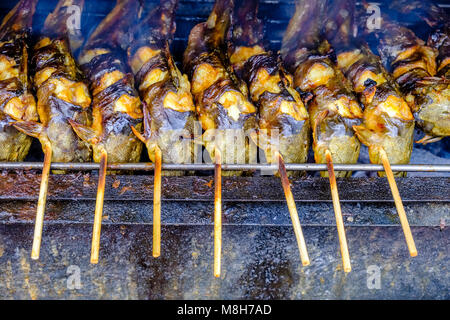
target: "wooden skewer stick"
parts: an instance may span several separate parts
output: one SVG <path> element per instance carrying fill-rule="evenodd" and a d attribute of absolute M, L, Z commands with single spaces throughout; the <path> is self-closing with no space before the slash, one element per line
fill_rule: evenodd
<path fill-rule="evenodd" d="M 221 271 L 221 259 L 222 237 L 222 178 L 221 173 L 222 169 L 221 164 L 221 154 L 218 148 L 215 148 L 215 162 L 214 183 L 215 187 L 214 210 L 214 277 L 220 277 Z"/>
<path fill-rule="evenodd" d="M 278 157 L 279 165 L 279 171 L 284 192 L 293 226 L 296 238 L 298 245 L 300 255 L 303 266 L 306 266 L 310 264 L 309 256 L 308 255 L 306 245 L 302 231 L 295 202 L 292 193 L 287 175 L 285 166 L 284 161 L 280 153 L 277 150 L 275 153 L 275 157 Z"/>
<path fill-rule="evenodd" d="M 159 257 L 161 248 L 161 169 L 162 157 L 160 148 L 156 145 L 155 152 L 155 160 L 154 183 L 153 211 L 153 257 Z"/>
<path fill-rule="evenodd" d="M 99 259 L 99 252 L 100 240 L 102 217 L 103 206 L 104 198 L 105 186 L 107 163 L 107 152 L 104 150 L 102 150 L 100 161 L 98 184 L 95 212 L 94 220 L 93 233 L 91 248 L 91 255 L 90 262 L 93 264 L 97 264 Z"/>
<path fill-rule="evenodd" d="M 348 248 L 344 226 L 337 185 L 336 180 L 334 168 L 331 154 L 329 150 L 326 150 L 326 155 L 327 167 L 329 175 L 329 179 L 331 192 L 333 204 L 340 245 L 342 259 L 343 263 L 343 267 L 345 272 L 351 272 L 351 266 Z"/>
<path fill-rule="evenodd" d="M 417 251 L 407 218 L 403 205 L 391 167 L 386 153 L 384 149 L 380 148 L 379 152 L 386 174 L 391 190 L 394 200 L 406 241 L 411 257 L 417 256 Z"/>
<path fill-rule="evenodd" d="M 34 261 L 35 260 L 39 259 L 40 250 L 42 235 L 44 215 L 45 212 L 47 195 L 50 170 L 52 155 L 52 149 L 50 143 L 46 143 L 48 144 L 44 144 L 44 160 L 38 201 L 33 241 L 31 257 Z"/>

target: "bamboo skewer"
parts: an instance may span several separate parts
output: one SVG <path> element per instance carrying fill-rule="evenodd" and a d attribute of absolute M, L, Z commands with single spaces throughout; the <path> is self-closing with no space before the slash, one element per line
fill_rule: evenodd
<path fill-rule="evenodd" d="M 379 152 L 386 174 L 391 190 L 394 200 L 399 217 L 406 241 L 411 257 L 417 256 L 417 251 L 407 218 L 400 195 L 390 165 L 387 155 L 384 149 L 380 148 Z"/>
<path fill-rule="evenodd" d="M 340 245 L 341 253 L 343 264 L 344 272 L 351 272 L 351 266 L 348 248 L 341 209 L 339 197 L 336 180 L 334 168 L 331 154 L 329 150 L 326 150 L 326 158 L 331 192 L 334 210 Z"/>
<path fill-rule="evenodd" d="M 155 159 L 154 182 L 153 210 L 153 257 L 159 257 L 161 248 L 161 167 L 162 157 L 160 148 L 156 145 L 155 152 Z"/>
<path fill-rule="evenodd" d="M 90 262 L 93 264 L 97 264 L 99 259 L 99 253 L 100 239 L 102 218 L 103 204 L 104 200 L 105 184 L 106 177 L 107 159 L 107 154 L 105 150 L 102 150 L 100 161 L 100 165 L 98 183 L 96 202 L 94 221 L 93 230 L 92 242 L 91 247 L 91 255 Z"/>
<path fill-rule="evenodd" d="M 221 259 L 222 237 L 222 180 L 221 173 L 222 169 L 221 165 L 222 163 L 221 154 L 218 148 L 215 148 L 215 162 L 214 183 L 215 187 L 214 208 L 214 277 L 220 277 L 221 271 Z"/>
<path fill-rule="evenodd" d="M 48 185 L 50 170 L 52 155 L 52 149 L 49 143 L 44 144 L 44 160 L 41 179 L 40 189 L 38 201 L 33 241 L 31 257 L 34 261 L 35 260 L 39 259 L 40 250 L 42 235 L 44 215 L 46 206 L 46 202 L 48 189 Z"/>
<path fill-rule="evenodd" d="M 298 245 L 300 256 L 303 266 L 306 266 L 310 264 L 309 256 L 308 255 L 306 245 L 304 238 L 295 203 L 292 193 L 287 175 L 284 161 L 280 153 L 277 150 L 275 153 L 275 157 L 277 157 L 279 162 L 279 171 L 281 179 L 282 185 L 285 195 L 296 238 Z"/>

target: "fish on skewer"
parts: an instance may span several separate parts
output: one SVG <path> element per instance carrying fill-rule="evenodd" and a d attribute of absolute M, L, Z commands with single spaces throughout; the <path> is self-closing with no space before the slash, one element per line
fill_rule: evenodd
<path fill-rule="evenodd" d="M 306 163 L 309 146 L 310 127 L 308 114 L 299 94 L 293 87 L 293 77 L 284 68 L 279 58 L 271 52 L 266 51 L 263 38 L 263 23 L 257 18 L 258 0 L 250 1 L 241 1 L 236 4 L 232 27 L 230 31 L 230 46 L 229 51 L 230 61 L 237 76 L 247 84 L 252 102 L 257 106 L 259 113 L 259 139 L 265 142 L 271 141 L 272 131 L 279 131 L 277 144 L 279 151 L 287 163 Z M 264 143 L 265 147 L 266 158 L 270 163 L 272 158 L 271 143 Z"/>
<path fill-rule="evenodd" d="M 160 254 L 160 221 L 161 163 L 192 163 L 194 146 L 192 136 L 194 131 L 195 111 L 189 79 L 176 67 L 169 49 L 169 44 L 175 31 L 175 12 L 178 0 L 161 1 L 160 6 L 148 14 L 133 31 L 134 40 L 128 51 L 128 59 L 136 80 L 143 103 L 144 123 L 144 130 L 142 134 L 134 129 L 135 133 L 146 145 L 150 160 L 155 163 L 153 225 L 153 256 L 157 258 Z"/>
<path fill-rule="evenodd" d="M 295 72 L 294 84 L 309 102 L 310 119 L 313 130 L 313 145 L 316 162 L 327 164 L 327 174 L 322 173 L 323 177 L 328 175 L 340 246 L 344 272 L 351 272 L 351 265 L 336 180 L 336 176 L 344 176 L 350 174 L 343 172 L 335 173 L 333 163 L 337 156 L 341 157 L 340 152 L 342 152 L 343 158 L 336 158 L 340 161 L 356 162 L 359 155 L 360 143 L 349 125 L 359 123 L 362 115 L 359 105 L 351 92 L 350 87 L 343 75 L 332 63 L 331 59 L 324 55 L 327 42 L 321 42 L 321 26 L 325 0 L 321 3 L 308 1 L 296 3 L 296 12 L 290 22 L 283 41 L 284 56 L 290 60 L 290 65 L 297 65 L 291 69 Z M 304 36 L 304 42 L 296 44 L 295 38 Z M 294 28 L 298 27 L 304 28 L 301 34 Z M 347 147 L 346 143 L 351 143 Z"/>
<path fill-rule="evenodd" d="M 232 17 L 232 24 L 228 34 L 230 62 L 236 75 L 245 82 L 249 89 L 249 94 L 253 103 L 257 106 L 259 113 L 259 127 L 257 140 L 259 147 L 263 149 L 269 163 L 278 162 L 280 175 L 299 248 L 303 265 L 309 265 L 309 259 L 296 207 L 285 168 L 284 161 L 294 163 L 301 163 L 306 162 L 309 145 L 309 138 L 310 130 L 308 114 L 299 94 L 293 87 L 293 77 L 285 71 L 279 59 L 270 52 L 265 51 L 263 40 L 263 23 L 257 18 L 258 6 L 258 0 L 236 2 L 235 8 Z"/>
<path fill-rule="evenodd" d="M 436 75 L 440 77 L 450 78 L 450 17 L 445 10 L 432 1 L 423 2 L 423 1 L 399 0 L 401 1 L 393 1 L 390 6 L 390 9 L 396 10 L 404 16 L 411 17 L 416 21 L 425 21 L 431 29 L 427 42 L 427 45 L 434 49 L 438 50 Z"/>
<path fill-rule="evenodd" d="M 387 153 L 390 164 L 408 164 L 412 153 L 414 126 L 414 118 L 410 109 L 399 90 L 398 86 L 382 65 L 380 58 L 371 51 L 367 43 L 352 37 L 354 9 L 356 5 L 352 0 L 339 1 L 333 0 L 328 6 L 325 35 L 332 46 L 337 59 L 337 64 L 351 84 L 353 89 L 357 94 L 361 103 L 364 107 L 363 122 L 359 125 L 354 127 L 356 133 L 361 142 L 368 146 L 370 161 L 376 164 L 381 163 L 379 149 L 383 148 Z"/>
<path fill-rule="evenodd" d="M 359 157 L 360 143 L 352 127 L 360 124 L 363 113 L 348 81 L 333 62 L 328 54 L 329 44 L 321 38 L 326 1 L 302 0 L 296 2 L 296 9 L 283 38 L 281 53 L 284 61 L 288 68 L 294 75 L 294 87 L 300 92 L 307 103 L 313 135 L 313 146 L 315 161 L 319 163 L 326 163 L 328 171 L 320 174 L 329 178 L 344 270 L 346 272 L 351 272 L 351 266 L 336 181 L 336 177 L 345 177 L 351 175 L 351 172 L 341 172 L 335 173 L 333 163 L 356 163 Z"/>
<path fill-rule="evenodd" d="M 214 275 L 219 278 L 221 266 L 221 164 L 229 162 L 234 163 L 236 159 L 244 159 L 249 148 L 246 140 L 243 147 L 236 150 L 234 136 L 227 134 L 227 130 L 238 130 L 242 133 L 255 128 L 256 122 L 257 108 L 247 99 L 247 89 L 244 83 L 240 82 L 232 71 L 226 56 L 226 35 L 230 22 L 230 17 L 233 7 L 233 1 L 227 0 L 217 0 L 207 21 L 196 25 L 190 32 L 187 48 L 184 53 L 183 62 L 184 68 L 191 80 L 191 91 L 195 102 L 197 114 L 204 130 L 202 138 L 205 143 L 205 147 L 215 162 L 215 203 L 214 226 Z"/>
<path fill-rule="evenodd" d="M 78 138 L 68 121 L 73 120 L 88 125 L 91 120 L 90 106 L 91 98 L 87 85 L 71 53 L 68 37 L 69 32 L 66 21 L 65 7 L 61 6 L 61 2 L 73 4 L 83 8 L 84 0 L 73 0 L 69 1 L 61 0 L 55 11 L 48 16 L 44 24 L 42 35 L 34 48 L 31 63 L 31 68 L 34 74 L 33 82 L 37 97 L 37 110 L 39 117 L 39 122 L 33 121 L 17 121 L 15 127 L 26 134 L 38 138 L 41 143 L 44 154 L 44 164 L 39 195 L 32 253 L 32 259 L 38 259 L 39 255 L 50 167 L 51 162 L 80 162 L 89 161 L 91 154 L 91 150 L 88 144 Z"/>
<path fill-rule="evenodd" d="M 134 86 L 134 78 L 128 67 L 125 50 L 130 41 L 128 34 L 130 27 L 137 18 L 140 6 L 138 1 L 130 0 L 118 0 L 116 6 L 99 25 L 92 34 L 82 49 L 79 59 L 82 69 L 86 73 L 93 97 L 92 106 L 92 126 L 87 126 L 75 121 L 70 121 L 74 129 L 80 138 L 92 145 L 94 161 L 100 163 L 99 180 L 96 203 L 91 253 L 91 263 L 98 263 L 100 235 L 107 162 L 118 163 L 138 162 L 142 151 L 142 143 L 134 134 L 131 128 L 135 127 L 137 131 L 141 130 L 143 115 L 141 102 L 137 91 Z"/>
<path fill-rule="evenodd" d="M 379 58 L 373 54 L 367 44 L 352 37 L 354 9 L 357 4 L 352 0 L 343 0 L 339 1 L 333 0 L 328 6 L 325 34 L 333 48 L 336 56 L 338 65 L 352 85 L 353 89 L 358 95 L 360 100 L 364 107 L 363 124 L 353 127 L 360 141 L 368 146 L 371 163 L 379 163 L 383 164 L 394 198 L 400 220 L 411 256 L 416 256 L 417 252 L 403 205 L 389 163 L 401 164 L 408 163 L 411 155 L 414 129 L 414 119 L 408 105 L 404 100 L 395 82 L 383 67 Z"/>
<path fill-rule="evenodd" d="M 324 12 L 325 1 L 300 0 L 296 2 L 296 9 L 283 38 L 281 53 L 284 62 L 290 72 L 294 74 L 294 86 L 301 94 L 308 107 L 313 137 L 313 150 L 316 163 L 327 163 L 327 153 L 330 153 L 333 163 L 356 163 L 359 157 L 360 143 L 352 127 L 360 124 L 363 114 L 358 101 L 352 90 L 351 85 L 330 58 L 328 54 L 329 44 L 321 38 L 321 34 Z M 352 172 L 338 172 L 335 176 L 340 177 L 350 176 Z M 322 172 L 321 176 L 328 176 L 327 172 Z"/>
<path fill-rule="evenodd" d="M 379 41 L 377 47 L 384 65 L 391 74 L 400 87 L 400 89 L 412 111 L 417 124 L 422 128 L 426 135 L 418 143 L 428 143 L 437 141 L 450 134 L 450 80 L 438 75 L 437 72 L 436 59 L 438 55 L 438 50 L 428 46 L 409 29 L 391 20 L 383 14 L 382 29 L 374 31 L 376 37 Z M 445 62 L 439 71 L 445 72 Z"/>
<path fill-rule="evenodd" d="M 0 141 L 1 145 L 0 152 L 0 161 L 22 161 L 28 153 L 32 141 L 31 137 L 17 130 L 13 125 L 17 121 L 37 121 L 38 117 L 35 100 L 30 90 L 32 86 L 30 79 L 28 64 L 29 64 L 29 42 L 33 17 L 35 9 L 38 0 L 20 0 L 16 5 L 5 17 L 0 26 Z"/>

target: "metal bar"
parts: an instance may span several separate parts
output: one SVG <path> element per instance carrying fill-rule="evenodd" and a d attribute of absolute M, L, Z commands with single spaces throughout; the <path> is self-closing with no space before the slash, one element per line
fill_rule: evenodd
<path fill-rule="evenodd" d="M 403 165 L 391 165 L 392 171 L 419 172 L 450 172 L 450 164 L 407 164 Z M 52 163 L 51 169 L 56 170 L 90 171 L 99 169 L 99 163 Z M 0 170 L 41 170 L 44 164 L 40 162 L 0 162 Z M 334 164 L 335 171 L 384 171 L 383 166 L 376 164 Z M 214 170 L 214 164 L 163 164 L 161 169 L 168 170 L 197 171 Z M 120 164 L 108 164 L 107 168 L 110 170 L 149 171 L 154 169 L 154 163 L 122 163 Z M 264 164 L 222 164 L 222 170 L 237 170 L 241 171 L 254 170 L 277 170 L 276 165 Z M 286 164 L 287 171 L 327 171 L 326 164 L 307 163 L 297 164 Z"/>

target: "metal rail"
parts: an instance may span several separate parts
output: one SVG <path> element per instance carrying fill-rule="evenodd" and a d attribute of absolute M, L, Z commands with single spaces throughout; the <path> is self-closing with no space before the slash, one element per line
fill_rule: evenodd
<path fill-rule="evenodd" d="M 402 171 L 407 172 L 450 172 L 450 164 L 406 164 L 402 165 L 392 165 L 392 170 L 396 172 Z M 96 163 L 52 163 L 51 169 L 56 170 L 79 171 L 85 171 L 98 170 L 100 164 Z M 44 164 L 40 162 L 0 162 L 0 170 L 41 170 Z M 214 170 L 214 164 L 203 164 L 163 164 L 161 169 L 166 170 L 191 171 L 197 171 Z M 376 164 L 334 164 L 335 171 L 384 171 L 383 166 Z M 277 170 L 277 165 L 263 164 L 222 164 L 222 170 L 236 170 L 240 171 L 257 170 Z M 108 164 L 108 170 L 114 170 L 143 171 L 149 171 L 154 169 L 154 163 L 123 163 L 119 164 Z M 286 164 L 286 169 L 290 171 L 327 171 L 326 164 L 307 163 L 295 164 Z"/>

